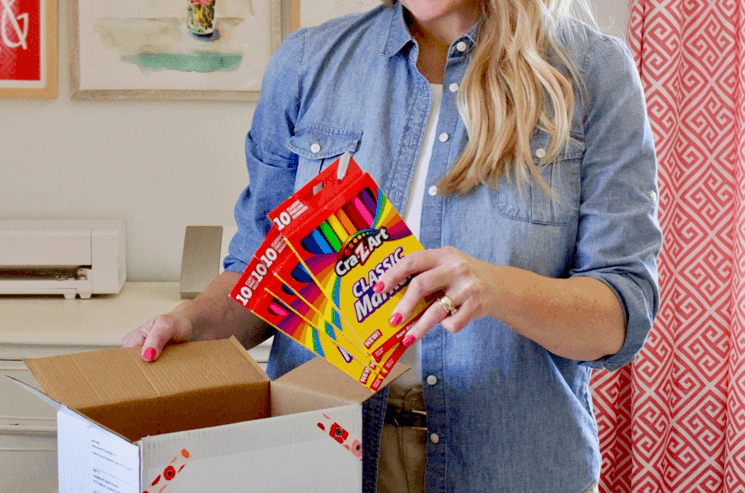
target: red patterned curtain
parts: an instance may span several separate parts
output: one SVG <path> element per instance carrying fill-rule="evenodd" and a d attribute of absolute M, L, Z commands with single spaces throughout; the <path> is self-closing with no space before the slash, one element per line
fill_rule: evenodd
<path fill-rule="evenodd" d="M 665 239 L 659 265 L 662 300 L 658 318 L 643 350 L 633 363 L 614 373 L 596 372 L 592 382 L 603 455 L 601 492 L 659 492 L 745 492 L 745 277 L 745 0 L 630 0 L 629 41 L 645 90 L 659 161 L 660 221 Z"/>

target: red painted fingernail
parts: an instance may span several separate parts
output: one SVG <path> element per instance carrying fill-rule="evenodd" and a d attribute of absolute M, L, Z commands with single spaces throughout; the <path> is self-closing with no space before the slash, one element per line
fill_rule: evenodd
<path fill-rule="evenodd" d="M 156 352 L 154 348 L 150 347 L 145 350 L 143 354 L 143 358 L 148 361 L 154 361 L 156 354 Z"/>
<path fill-rule="evenodd" d="M 415 338 L 413 335 L 409 335 L 403 340 L 403 344 L 405 347 L 409 347 L 410 346 L 415 342 Z"/>
<path fill-rule="evenodd" d="M 384 283 L 380 282 L 377 282 L 373 287 L 373 292 L 377 294 L 383 291 L 385 286 L 384 287 Z"/>
<path fill-rule="evenodd" d="M 400 324 L 402 320 L 403 316 L 399 313 L 396 313 L 389 319 L 389 323 L 394 326 L 396 326 Z"/>

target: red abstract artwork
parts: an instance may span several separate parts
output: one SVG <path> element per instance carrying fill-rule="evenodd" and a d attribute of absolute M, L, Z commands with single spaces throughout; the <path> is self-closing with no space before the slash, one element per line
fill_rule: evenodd
<path fill-rule="evenodd" d="M 0 97 L 53 98 L 57 97 L 57 0 L 0 0 Z"/>
<path fill-rule="evenodd" d="M 42 72 L 41 35 L 41 0 L 0 0 L 0 80 L 31 81 L 41 81 Z"/>

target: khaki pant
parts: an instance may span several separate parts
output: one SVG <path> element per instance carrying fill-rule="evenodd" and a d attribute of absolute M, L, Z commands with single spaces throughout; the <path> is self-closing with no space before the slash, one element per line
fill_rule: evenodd
<path fill-rule="evenodd" d="M 426 429 L 421 429 L 409 427 L 397 427 L 386 424 L 383 429 L 378 470 L 378 476 L 377 489 L 378 493 L 425 493 L 424 480 L 426 461 L 425 447 L 427 436 Z M 390 387 L 389 404 L 401 407 L 408 411 L 425 409 L 420 385 L 412 388 L 402 388 L 394 383 Z M 598 493 L 598 486 L 595 485 L 584 493 Z"/>
<path fill-rule="evenodd" d="M 426 461 L 425 447 L 427 434 L 425 429 L 409 427 L 396 427 L 385 423 L 383 430 L 380 453 L 377 488 L 378 493 L 424 493 L 424 477 Z M 394 384 L 390 385 L 389 404 L 401 407 L 408 411 L 425 409 L 420 385 L 410 388 L 403 388 Z"/>

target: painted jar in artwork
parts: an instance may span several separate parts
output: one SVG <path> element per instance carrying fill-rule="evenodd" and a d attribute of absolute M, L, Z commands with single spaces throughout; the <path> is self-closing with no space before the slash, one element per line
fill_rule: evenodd
<path fill-rule="evenodd" d="M 209 35 L 213 33 L 214 29 L 215 0 L 188 0 L 187 26 L 190 32 L 199 35 Z"/>

